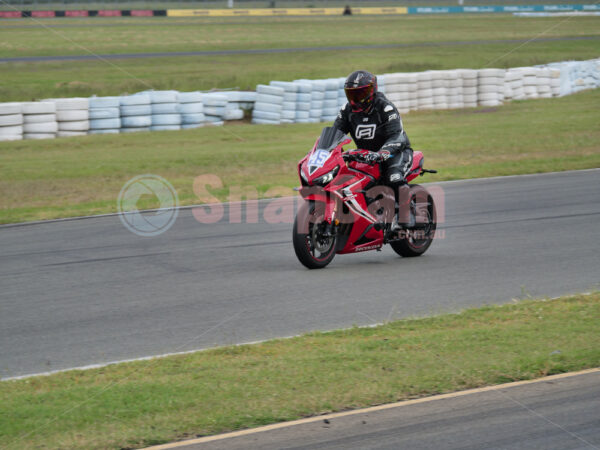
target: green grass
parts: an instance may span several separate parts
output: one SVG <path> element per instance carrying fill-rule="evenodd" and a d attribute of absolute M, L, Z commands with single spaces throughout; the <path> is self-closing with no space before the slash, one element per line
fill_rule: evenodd
<path fill-rule="evenodd" d="M 0 65 L 0 101 L 27 100 L 38 98 L 98 95 L 115 95 L 153 88 L 187 91 L 220 88 L 254 89 L 257 84 L 271 81 L 344 76 L 356 69 L 357 64 L 377 73 L 463 67 L 480 68 L 492 63 L 493 67 L 514 67 L 571 59 L 587 59 L 598 57 L 598 40 L 539 42 L 534 41 L 518 48 L 516 43 L 486 44 L 485 40 L 572 37 L 600 37 L 600 17 L 555 18 L 517 18 L 502 15 L 462 16 L 450 17 L 439 16 L 427 17 L 400 16 L 384 17 L 236 18 L 231 19 L 175 18 L 126 19 L 105 21 L 57 19 L 41 22 L 46 28 L 24 20 L 6 21 L 0 29 L 0 57 L 128 53 L 368 45 L 410 45 L 398 48 L 247 55 L 206 56 L 68 62 L 6 63 Z M 470 45 L 445 46 L 446 41 L 471 41 Z"/>
<path fill-rule="evenodd" d="M 457 314 L 393 322 L 379 327 L 310 334 L 291 339 L 269 341 L 263 344 L 221 348 L 187 355 L 111 366 L 87 371 L 72 371 L 49 376 L 0 383 L 0 443 L 5 448 L 130 448 L 251 427 L 325 413 L 379 404 L 595 367 L 600 366 L 600 338 L 597 321 L 600 316 L 600 293 L 585 296 L 574 296 L 551 301 L 526 301 L 500 306 L 489 306 Z"/>
<path fill-rule="evenodd" d="M 293 194 L 292 187 L 298 185 L 296 164 L 310 148 L 324 124 L 265 126 L 238 124 L 216 128 L 108 136 L 90 136 L 41 141 L 23 141 L 0 143 L 0 224 L 98 213 L 115 212 L 118 193 L 127 180 L 140 174 L 151 173 L 163 176 L 174 185 L 182 205 L 196 204 L 207 199 L 197 197 L 193 191 L 194 177 L 215 173 L 223 182 L 224 188 L 212 192 L 220 200 L 227 200 L 229 187 L 256 187 L 261 195 Z M 498 108 L 484 108 L 444 111 L 413 112 L 404 116 L 404 124 L 414 148 L 425 151 L 426 167 L 439 169 L 440 174 L 423 177 L 422 182 L 600 167 L 599 89 L 561 98 L 513 102 Z M 146 207 L 158 206 L 149 202 Z"/>

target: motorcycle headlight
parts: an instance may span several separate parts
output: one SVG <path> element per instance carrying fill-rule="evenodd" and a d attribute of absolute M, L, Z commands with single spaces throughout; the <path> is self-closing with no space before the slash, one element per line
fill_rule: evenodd
<path fill-rule="evenodd" d="M 299 171 L 300 173 L 301 178 L 305 181 L 304 182 L 308 184 L 308 179 L 305 173 L 304 174 L 304 169 L 301 167 Z"/>
<path fill-rule="evenodd" d="M 339 166 L 336 166 L 334 169 L 326 174 L 319 177 L 312 181 L 314 185 L 324 186 L 331 182 L 336 176 L 339 170 Z"/>

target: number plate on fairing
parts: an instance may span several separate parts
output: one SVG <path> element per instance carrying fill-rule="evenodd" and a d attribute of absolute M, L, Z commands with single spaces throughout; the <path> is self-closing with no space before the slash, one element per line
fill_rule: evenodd
<path fill-rule="evenodd" d="M 321 168 L 329 157 L 331 153 L 326 150 L 318 149 L 313 152 L 310 157 L 308 163 L 309 170 L 309 174 L 312 175 L 317 169 Z"/>

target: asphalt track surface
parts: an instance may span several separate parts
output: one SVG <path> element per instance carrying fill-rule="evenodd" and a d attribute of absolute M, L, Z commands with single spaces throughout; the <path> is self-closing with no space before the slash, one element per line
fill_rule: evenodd
<path fill-rule="evenodd" d="M 323 449 L 334 450 L 388 450 L 408 449 L 412 450 L 527 449 L 535 450 L 600 449 L 600 372 L 594 372 L 565 378 L 544 380 L 534 383 L 444 398 L 358 414 L 319 420 L 313 422 L 193 445 L 179 445 L 171 447 L 188 450 L 240 450 L 244 449 L 278 450 L 282 449 L 293 450 Z"/>
<path fill-rule="evenodd" d="M 91 51 L 86 55 L 39 56 L 0 58 L 0 63 L 29 62 L 74 61 L 83 61 L 99 59 L 106 60 L 123 59 L 203 56 L 219 56 L 253 54 L 269 54 L 303 52 L 359 50 L 430 47 L 452 47 L 464 45 L 509 44 L 518 44 L 538 42 L 574 41 L 591 40 L 599 40 L 600 36 L 579 36 L 575 37 L 567 37 L 524 39 L 485 40 L 467 41 L 432 42 L 399 44 L 371 45 L 332 46 L 312 47 L 284 48 L 249 49 L 218 50 L 210 51 L 168 52 L 133 53 L 119 54 L 95 54 Z"/>
<path fill-rule="evenodd" d="M 259 223 L 229 223 L 229 207 L 225 207 L 223 221 L 214 224 L 198 223 L 191 209 L 182 209 L 172 228 L 158 237 L 140 237 L 125 229 L 118 216 L 110 216 L 0 227 L 0 376 L 4 378 L 136 358 L 295 335 L 304 332 L 373 324 L 404 317 L 437 314 L 492 303 L 505 303 L 514 298 L 552 296 L 589 291 L 600 287 L 600 169 L 581 171 L 440 183 L 445 196 L 445 221 L 440 227 L 445 235 L 434 242 L 426 254 L 418 258 L 400 258 L 388 246 L 381 252 L 337 256 L 325 270 L 309 271 L 297 262 L 291 243 L 291 210 L 286 223 L 271 224 L 264 222 L 265 210 L 275 206 L 267 200 L 259 202 Z"/>

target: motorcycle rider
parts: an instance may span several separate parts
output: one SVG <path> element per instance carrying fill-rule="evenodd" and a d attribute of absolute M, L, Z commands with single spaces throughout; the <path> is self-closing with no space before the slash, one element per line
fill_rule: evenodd
<path fill-rule="evenodd" d="M 350 134 L 358 148 L 371 151 L 365 157 L 365 161 L 372 164 L 381 163 L 383 183 L 393 189 L 396 206 L 398 203 L 400 188 L 406 183 L 405 179 L 412 165 L 413 157 L 413 152 L 399 113 L 395 106 L 377 88 L 377 78 L 369 72 L 360 70 L 350 74 L 345 81 L 344 88 L 348 102 L 339 112 L 333 126 L 346 134 Z M 400 228 L 396 219 L 391 226 L 392 230 Z"/>

